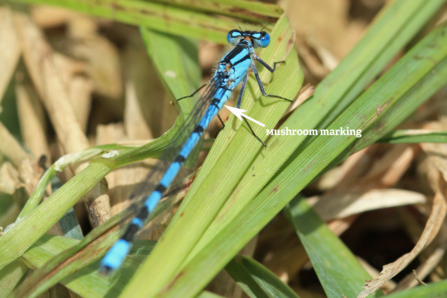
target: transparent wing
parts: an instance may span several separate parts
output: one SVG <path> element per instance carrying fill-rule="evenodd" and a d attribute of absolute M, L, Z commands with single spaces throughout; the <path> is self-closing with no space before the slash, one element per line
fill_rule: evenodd
<path fill-rule="evenodd" d="M 217 84 L 213 79 L 214 84 L 208 84 L 199 99 L 196 103 L 191 113 L 186 119 L 180 128 L 149 173 L 147 175 L 143 182 L 138 185 L 130 197 L 133 202 L 130 206 L 132 212 L 122 220 L 122 224 L 127 223 L 129 219 L 138 214 L 147 198 L 152 193 L 171 164 L 179 154 L 181 149 L 191 135 L 197 125 L 208 107 L 217 89 Z M 143 233 L 142 238 L 156 240 L 163 231 L 172 216 L 170 209 L 176 196 L 171 194 L 163 199 L 148 219 L 151 224 L 147 225 L 139 234 Z M 200 151 L 203 139 L 203 134 L 202 137 L 186 160 L 181 170 L 172 184 L 175 185 L 190 173 L 195 166 L 198 154 Z"/>

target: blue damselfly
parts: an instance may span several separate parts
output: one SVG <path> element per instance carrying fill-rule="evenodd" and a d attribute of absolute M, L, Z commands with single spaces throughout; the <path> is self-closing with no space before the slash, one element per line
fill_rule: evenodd
<path fill-rule="evenodd" d="M 193 112 L 185 122 L 179 133 L 171 142 L 154 168 L 149 175 L 147 182 L 151 181 L 156 187 L 150 190 L 151 194 L 138 209 L 137 214 L 131 221 L 124 235 L 111 248 L 101 262 L 101 272 L 106 274 L 120 267 L 124 259 L 130 250 L 132 241 L 137 232 L 143 227 L 145 221 L 154 210 L 161 199 L 165 191 L 172 182 L 180 170 L 183 164 L 196 146 L 213 117 L 217 115 L 224 128 L 224 123 L 217 114 L 230 97 L 233 90 L 242 82 L 241 88 L 236 104 L 237 108 L 241 108 L 241 101 L 247 82 L 250 69 L 253 71 L 260 90 L 263 96 L 277 98 L 292 101 L 281 96 L 266 94 L 254 62 L 258 61 L 273 74 L 277 64 L 284 61 L 277 62 L 271 67 L 255 54 L 255 48 L 266 48 L 270 42 L 270 35 L 264 31 L 252 31 L 232 30 L 227 34 L 227 39 L 230 45 L 234 46 L 220 61 L 213 77 L 192 94 L 177 100 L 193 96 L 202 89 L 204 90 Z M 248 121 L 244 118 L 253 135 L 265 146 L 267 145 L 255 134 Z"/>

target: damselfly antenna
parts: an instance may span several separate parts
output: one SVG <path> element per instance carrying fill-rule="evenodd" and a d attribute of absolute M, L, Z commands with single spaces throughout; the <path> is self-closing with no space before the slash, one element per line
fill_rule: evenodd
<path fill-rule="evenodd" d="M 259 31 L 261 32 L 269 25 L 267 24 Z"/>

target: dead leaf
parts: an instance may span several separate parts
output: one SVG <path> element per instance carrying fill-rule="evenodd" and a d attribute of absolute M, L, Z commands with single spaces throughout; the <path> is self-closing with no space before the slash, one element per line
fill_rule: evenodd
<path fill-rule="evenodd" d="M 426 203 L 426 196 L 416 192 L 397 189 L 374 189 L 363 192 L 332 193 L 321 196 L 312 197 L 307 200 L 310 206 L 318 213 L 322 220 L 326 221 L 338 218 L 338 219 L 372 210 L 408 205 L 422 203 Z"/>
<path fill-rule="evenodd" d="M 373 293 L 389 280 L 404 269 L 422 250 L 430 244 L 437 234 L 444 220 L 447 210 L 447 206 L 445 198 L 446 191 L 445 186 L 445 182 L 441 180 L 439 189 L 434 197 L 432 210 L 422 234 L 412 251 L 402 256 L 394 262 L 384 266 L 379 277 L 371 281 L 367 281 L 364 286 L 365 290 L 360 293 L 356 298 L 363 298 Z"/>
<path fill-rule="evenodd" d="M 0 104 L 4 94 L 12 77 L 20 56 L 20 47 L 15 28 L 14 28 L 12 12 L 8 6 L 0 5 L 0 44 L 5 46 L 0 47 L 0 64 L 2 69 L 0 73 Z"/>
<path fill-rule="evenodd" d="M 20 187 L 21 183 L 19 180 L 19 175 L 18 171 L 14 168 L 10 162 L 5 162 L 1 165 L 0 170 L 0 192 L 1 192 L 12 195 L 15 193 L 16 189 Z"/>

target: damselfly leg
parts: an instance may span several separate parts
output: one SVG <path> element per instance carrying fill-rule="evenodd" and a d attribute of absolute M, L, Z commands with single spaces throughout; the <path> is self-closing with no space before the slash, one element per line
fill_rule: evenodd
<path fill-rule="evenodd" d="M 214 137 L 215 140 L 222 129 L 223 130 L 225 127 L 225 125 L 219 114 L 217 114 L 217 116 L 220 121 L 222 126 L 221 126 L 217 132 Z"/>
<path fill-rule="evenodd" d="M 209 82 L 206 83 L 201 86 L 195 91 L 190 95 L 182 97 L 176 100 L 179 101 L 183 99 L 192 97 L 196 94 L 202 89 L 209 84 L 207 83 Z"/>
<path fill-rule="evenodd" d="M 260 90 L 263 96 L 268 97 L 277 98 L 282 99 L 287 101 L 292 102 L 292 100 L 276 95 L 267 94 L 265 91 L 264 87 L 259 76 L 256 66 L 253 63 L 251 66 L 252 69 L 258 84 Z M 273 65 L 275 65 L 274 68 L 271 68 L 268 64 L 258 57 L 256 57 L 256 61 L 257 59 L 262 65 L 267 66 L 268 66 L 268 68 L 266 67 L 269 71 L 273 73 L 276 67 L 276 64 Z M 280 62 L 275 62 L 278 63 Z"/>

